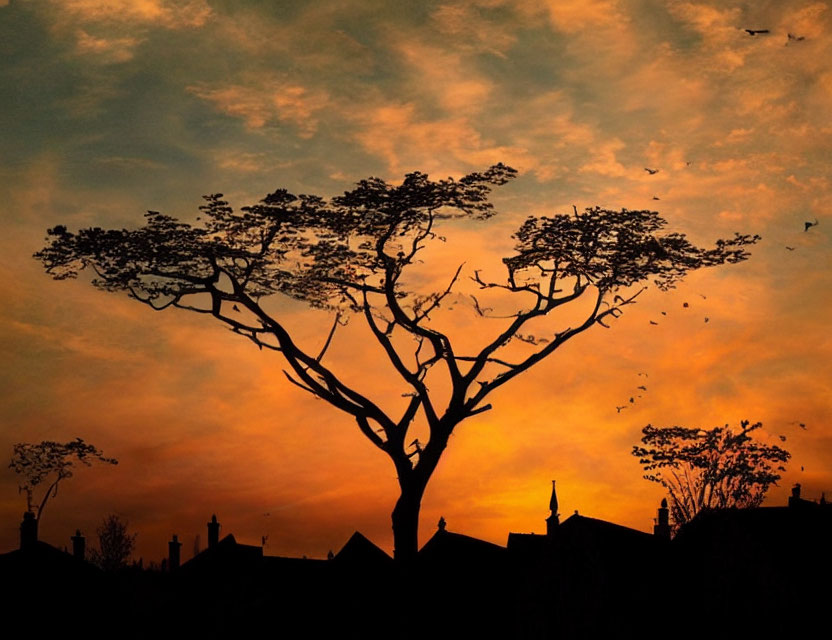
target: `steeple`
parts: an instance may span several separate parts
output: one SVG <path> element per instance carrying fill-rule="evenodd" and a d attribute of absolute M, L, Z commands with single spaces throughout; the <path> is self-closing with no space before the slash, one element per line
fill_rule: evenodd
<path fill-rule="evenodd" d="M 547 527 L 547 535 L 551 537 L 555 535 L 556 530 L 559 524 L 558 507 L 558 503 L 554 479 L 552 482 L 552 491 L 549 506 L 551 512 L 550 516 L 546 519 Z"/>

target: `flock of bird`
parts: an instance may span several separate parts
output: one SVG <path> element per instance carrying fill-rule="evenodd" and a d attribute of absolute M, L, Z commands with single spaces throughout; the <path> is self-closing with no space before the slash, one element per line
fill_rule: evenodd
<path fill-rule="evenodd" d="M 636 387 L 636 391 L 629 398 L 629 402 L 623 405 L 616 406 L 617 413 L 621 413 L 621 411 L 626 409 L 635 403 L 636 399 L 639 399 L 643 397 L 642 394 L 638 393 L 639 391 L 646 392 L 648 387 L 644 384 L 641 384 Z M 648 374 L 644 372 L 639 372 L 637 376 L 647 378 Z"/>

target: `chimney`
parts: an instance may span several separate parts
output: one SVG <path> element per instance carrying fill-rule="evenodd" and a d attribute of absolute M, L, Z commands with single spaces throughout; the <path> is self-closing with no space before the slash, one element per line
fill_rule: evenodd
<path fill-rule="evenodd" d="M 180 566 L 180 552 L 182 543 L 178 541 L 178 537 L 175 533 L 169 543 L 169 567 L 172 572 Z"/>
<path fill-rule="evenodd" d="M 556 494 L 555 482 L 553 479 L 552 484 L 552 492 L 549 505 L 551 513 L 549 517 L 546 519 L 547 529 L 547 536 L 552 538 L 555 534 L 559 524 L 558 507 L 558 502 Z"/>
<path fill-rule="evenodd" d="M 211 520 L 208 524 L 208 549 L 210 549 L 217 545 L 219 540 L 219 534 L 220 524 L 218 523 L 216 515 L 214 513 Z"/>
<path fill-rule="evenodd" d="M 75 535 L 71 537 L 73 545 L 73 556 L 81 561 L 85 561 L 85 537 L 81 535 L 80 529 L 77 529 Z"/>
<path fill-rule="evenodd" d="M 670 540 L 670 536 L 669 513 L 667 500 L 664 498 L 658 511 L 658 516 L 656 524 L 654 526 L 654 536 L 666 540 Z"/>
<path fill-rule="evenodd" d="M 799 506 L 802 501 L 801 498 L 801 485 L 797 482 L 793 487 L 791 493 L 788 503 L 789 507 L 795 507 Z"/>
<path fill-rule="evenodd" d="M 27 550 L 35 547 L 38 539 L 38 522 L 33 511 L 28 511 L 23 514 L 23 520 L 20 526 L 20 550 Z"/>

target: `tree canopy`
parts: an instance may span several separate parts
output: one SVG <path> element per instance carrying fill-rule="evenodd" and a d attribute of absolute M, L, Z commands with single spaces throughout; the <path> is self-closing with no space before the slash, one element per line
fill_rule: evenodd
<path fill-rule="evenodd" d="M 675 427 L 655 427 L 648 425 L 643 429 L 642 446 L 634 446 L 633 451 L 646 472 L 645 479 L 661 484 L 669 493 L 671 516 L 676 529 L 703 510 L 726 508 L 744 508 L 760 506 L 770 486 L 780 480 L 779 472 L 784 472 L 791 453 L 778 446 L 765 444 L 755 440 L 751 434 L 763 426 L 743 419 L 737 432 L 727 426 L 710 429 Z"/>
<path fill-rule="evenodd" d="M 49 498 L 57 496 L 59 482 L 72 476 L 75 461 L 90 467 L 95 460 L 109 464 L 117 464 L 117 459 L 105 457 L 100 450 L 78 437 L 74 440 L 66 443 L 43 441 L 37 444 L 19 443 L 13 445 L 13 453 L 9 467 L 21 477 L 19 491 L 26 494 L 27 502 L 27 511 L 35 512 L 39 521 Z M 37 512 L 34 511 L 34 494 L 38 486 L 43 483 L 48 485 L 37 507 Z"/>
<path fill-rule="evenodd" d="M 456 424 L 491 407 L 485 401 L 489 394 L 555 351 L 568 340 L 596 324 L 606 326 L 651 283 L 663 290 L 671 287 L 693 269 L 743 261 L 759 236 L 736 234 L 733 238 L 717 240 L 712 248 L 698 248 L 681 233 L 663 233 L 666 222 L 656 211 L 594 208 L 546 217 L 528 217 L 514 235 L 514 254 L 502 258 L 506 279 L 490 279 L 473 270 L 474 287 L 516 298 L 518 310 L 506 316 L 497 316 L 474 295 L 469 297 L 478 316 L 503 323 L 474 352 L 460 352 L 432 318 L 458 285 L 464 263 L 450 273 L 447 284 L 423 294 L 409 287 L 403 275 L 419 263 L 428 244 L 445 240 L 436 230 L 446 220 L 486 221 L 497 213 L 489 199 L 490 190 L 515 178 L 515 169 L 501 164 L 455 179 L 432 180 L 422 172 L 409 173 L 398 186 L 377 178 L 362 180 L 351 190 L 330 199 L 278 190 L 236 212 L 220 194 L 208 195 L 195 225 L 155 211 L 147 212 L 144 226 L 137 229 L 86 228 L 74 233 L 62 225 L 49 229 L 48 245 L 34 255 L 55 279 L 72 278 L 87 267 L 94 272 L 93 285 L 106 291 L 119 291 L 158 310 L 174 307 L 214 317 L 261 348 L 280 352 L 290 367 L 284 374 L 294 384 L 353 416 L 361 432 L 393 461 L 402 493 L 392 517 L 397 554 L 415 554 L 419 504 L 423 493 Z M 409 389 L 397 414 L 390 413 L 325 363 L 325 356 L 339 325 L 350 313 L 361 317 L 397 375 Z M 333 322 L 321 350 L 299 345 L 279 317 L 262 303 L 273 294 L 282 294 L 333 314 Z M 589 301 L 582 321 L 539 337 L 522 334 L 529 324 L 578 299 Z M 407 437 L 418 415 L 426 422 L 430 437 L 424 445 Z M 439 401 L 426 382 L 440 376 L 448 397 Z M 521 353 L 511 349 L 521 340 L 533 347 Z"/>

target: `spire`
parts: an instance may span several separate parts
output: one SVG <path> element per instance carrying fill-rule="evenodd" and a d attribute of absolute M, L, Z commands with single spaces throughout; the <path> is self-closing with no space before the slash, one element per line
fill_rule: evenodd
<path fill-rule="evenodd" d="M 550 516 L 546 519 L 547 527 L 547 536 L 554 536 L 556 530 L 559 524 L 558 507 L 558 503 L 554 479 L 552 482 L 552 491 L 549 506 L 551 512 Z"/>
<path fill-rule="evenodd" d="M 555 486 L 556 482 L 554 479 L 552 482 L 552 491 L 549 506 L 551 512 L 556 515 L 558 508 L 558 502 L 556 492 L 556 488 Z"/>

